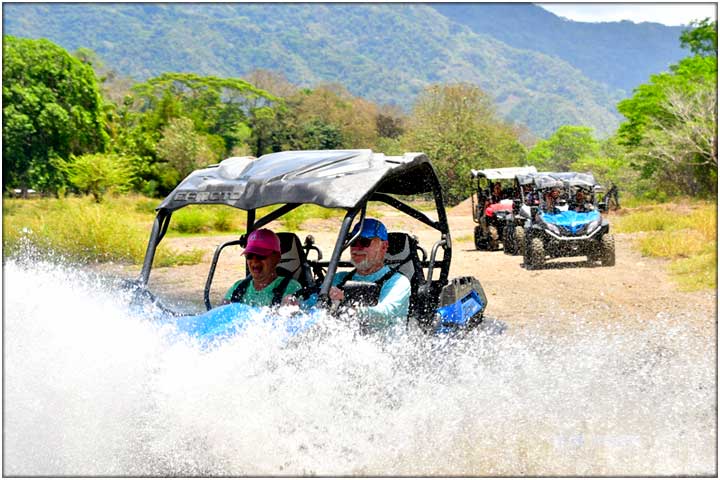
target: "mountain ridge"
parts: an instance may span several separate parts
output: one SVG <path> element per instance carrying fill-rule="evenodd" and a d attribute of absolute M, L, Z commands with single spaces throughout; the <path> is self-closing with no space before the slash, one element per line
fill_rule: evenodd
<path fill-rule="evenodd" d="M 478 85 L 493 96 L 500 112 L 510 121 L 525 124 L 538 135 L 547 136 L 562 124 L 592 125 L 600 136 L 610 134 L 621 119 L 614 107 L 628 92 L 589 77 L 577 66 L 553 54 L 514 46 L 478 29 L 477 23 L 455 21 L 439 12 L 437 8 L 421 4 L 4 4 L 5 34 L 36 38 L 48 38 L 72 52 L 82 47 L 93 49 L 111 68 L 140 81 L 167 71 L 193 72 L 203 75 L 240 77 L 257 68 L 281 71 L 291 82 L 307 87 L 322 82 L 337 82 L 345 85 L 351 93 L 378 102 L 410 107 L 416 95 L 431 83 L 464 81 Z"/>

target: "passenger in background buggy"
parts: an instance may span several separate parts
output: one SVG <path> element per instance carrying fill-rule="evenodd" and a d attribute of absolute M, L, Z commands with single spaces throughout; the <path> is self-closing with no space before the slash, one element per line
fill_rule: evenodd
<path fill-rule="evenodd" d="M 500 182 L 495 182 L 493 185 L 491 197 L 491 203 L 499 203 L 504 197 L 501 184 Z"/>
<path fill-rule="evenodd" d="M 555 213 L 559 205 L 560 201 L 560 188 L 554 187 L 545 193 L 545 202 L 542 208 L 548 213 Z"/>
<path fill-rule="evenodd" d="M 527 184 L 522 187 L 525 200 L 525 203 L 530 206 L 539 205 L 540 202 L 538 193 L 533 189 L 531 185 Z"/>
<path fill-rule="evenodd" d="M 594 205 L 592 204 L 586 196 L 586 192 L 582 188 L 578 188 L 576 193 L 573 199 L 572 209 L 577 212 L 583 213 L 591 211 L 595 209 Z"/>

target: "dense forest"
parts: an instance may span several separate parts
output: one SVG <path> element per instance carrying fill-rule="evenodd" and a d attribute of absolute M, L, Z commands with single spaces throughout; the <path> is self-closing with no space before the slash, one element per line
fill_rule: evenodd
<path fill-rule="evenodd" d="M 527 128 L 501 118 L 496 100 L 481 86 L 468 82 L 436 82 L 422 89 L 407 112 L 395 105 L 383 105 L 350 93 L 341 83 L 319 83 L 310 87 L 296 86 L 280 73 L 258 69 L 241 78 L 167 72 L 137 83 L 104 64 L 93 50 L 81 48 L 72 53 L 48 40 L 3 36 L 3 188 L 30 188 L 62 196 L 71 190 L 94 195 L 99 202 L 108 190 L 137 191 L 153 197 L 169 192 L 189 171 L 231 156 L 256 155 L 290 149 L 370 148 L 390 154 L 424 150 L 434 162 L 450 202 L 460 201 L 470 194 L 469 169 L 532 164 L 541 169 L 593 171 L 603 182 L 613 182 L 632 193 L 655 198 L 675 194 L 716 197 L 717 173 L 717 22 L 697 21 L 677 39 L 690 53 L 665 72 L 653 74 L 616 108 L 625 118 L 615 134 L 601 139 L 588 125 L 564 124 L 539 142 Z M 538 100 L 552 102 L 552 92 Z"/>
<path fill-rule="evenodd" d="M 491 96 L 499 114 L 504 120 L 526 126 L 537 137 L 547 137 L 564 124 L 591 126 L 599 136 L 611 136 L 622 119 L 615 105 L 652 74 L 663 71 L 689 53 L 677 42 L 680 27 L 622 22 L 595 25 L 563 20 L 531 4 L 251 4 L 21 3 L 4 5 L 4 33 L 23 38 L 45 38 L 71 52 L 88 47 L 119 74 L 141 82 L 170 71 L 228 78 L 246 77 L 252 70 L 263 69 L 281 73 L 296 86 L 309 88 L 325 82 L 341 83 L 352 95 L 377 103 L 398 106 L 408 113 L 420 93 L 432 84 L 466 82 L 477 85 Z"/>

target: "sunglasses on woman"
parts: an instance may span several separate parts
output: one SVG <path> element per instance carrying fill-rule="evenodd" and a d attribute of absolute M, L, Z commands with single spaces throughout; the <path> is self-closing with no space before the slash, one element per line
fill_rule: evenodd
<path fill-rule="evenodd" d="M 269 257 L 267 256 L 260 255 L 253 253 L 249 253 L 245 255 L 247 260 L 254 260 L 263 261 L 267 259 Z"/>
<path fill-rule="evenodd" d="M 351 243 L 351 247 L 368 248 L 371 244 L 373 239 L 371 238 L 360 237 L 356 239 Z"/>

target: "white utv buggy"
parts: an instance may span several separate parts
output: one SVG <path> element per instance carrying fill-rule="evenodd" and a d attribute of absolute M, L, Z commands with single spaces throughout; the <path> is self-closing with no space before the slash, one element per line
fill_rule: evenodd
<path fill-rule="evenodd" d="M 527 167 L 509 167 L 479 170 L 471 170 L 471 178 L 476 180 L 475 190 L 471 196 L 473 220 L 477 225 L 474 229 L 474 242 L 477 250 L 497 250 L 502 241 L 504 251 L 509 254 L 507 240 L 508 230 L 511 226 L 513 213 L 516 203 L 518 193 L 513 182 L 517 175 L 527 174 L 536 172 L 536 168 L 532 165 Z M 500 184 L 501 190 L 499 195 L 493 192 L 493 186 L 496 182 Z"/>
<path fill-rule="evenodd" d="M 334 277 L 340 269 L 351 267 L 351 263 L 340 260 L 354 239 L 349 236 L 353 223 L 365 221 L 368 203 L 379 202 L 393 207 L 406 216 L 437 232 L 437 238 L 431 245 L 421 246 L 416 237 L 406 232 L 390 231 L 386 264 L 407 276 L 411 284 L 411 292 L 408 321 L 427 332 L 445 332 L 474 327 L 482 322 L 487 300 L 480 282 L 472 276 L 449 279 L 452 244 L 440 185 L 435 170 L 424 153 L 407 153 L 401 156 L 388 156 L 368 150 L 330 150 L 326 151 L 291 151 L 268 154 L 258 158 L 236 157 L 191 173 L 158 206 L 140 277 L 133 284 L 137 295 L 159 303 L 147 289 L 156 250 L 167 231 L 174 212 L 189 205 L 223 204 L 247 212 L 246 230 L 234 240 L 218 245 L 208 272 L 203 298 L 207 311 L 212 309 L 210 293 L 216 270 L 223 267 L 220 260 L 225 249 L 244 247 L 248 233 L 266 226 L 305 203 L 345 210 L 344 218 L 339 222 L 337 238 L 327 261 L 310 235 L 302 243 L 294 232 L 276 232 L 281 240 L 282 257 L 277 271 L 295 278 L 302 286 L 301 295 L 317 294 L 320 305 L 330 306 L 329 291 Z M 408 204 L 407 198 L 430 197 L 434 200 L 434 219 Z M 258 209 L 273 205 L 277 208 L 257 219 Z"/>
<path fill-rule="evenodd" d="M 532 172 L 514 175 L 514 193 L 512 213 L 508 218 L 503 241 L 504 252 L 511 255 L 522 255 L 525 249 L 525 228 L 526 224 L 532 217 L 532 207 L 538 207 L 540 203 L 540 194 L 535 188 L 534 182 L 537 172 Z"/>

